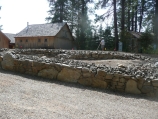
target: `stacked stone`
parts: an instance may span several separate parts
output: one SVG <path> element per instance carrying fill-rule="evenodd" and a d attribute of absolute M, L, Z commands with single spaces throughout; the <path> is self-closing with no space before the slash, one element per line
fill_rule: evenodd
<path fill-rule="evenodd" d="M 90 64 L 79 61 L 77 61 L 63 57 L 62 56 L 54 58 L 49 58 L 45 56 L 40 57 L 32 55 L 25 55 L 17 54 L 14 52 L 7 52 L 4 56 L 0 58 L 0 62 L 2 66 L 3 69 L 8 70 L 14 71 L 31 75 L 34 75 L 46 78 L 76 83 L 97 88 L 109 89 L 130 93 L 139 94 L 156 95 L 158 91 L 158 83 L 157 76 L 158 76 L 155 65 L 151 64 L 143 64 L 139 66 L 129 66 L 127 67 L 121 64 L 120 64 L 116 67 L 113 68 L 109 66 L 103 65 L 96 66 L 94 63 Z M 68 54 L 67 51 L 63 51 L 60 53 L 63 53 Z M 97 55 L 96 51 L 93 55 Z M 84 51 L 79 51 L 82 52 Z M 134 56 L 129 56 L 132 57 Z"/>
<path fill-rule="evenodd" d="M 68 56 L 65 58 L 69 59 L 84 60 L 92 60 L 109 59 L 114 59 L 129 60 L 129 59 L 132 60 L 138 59 L 141 60 L 150 60 L 150 58 L 142 56 L 143 55 L 136 54 L 132 54 L 119 52 L 107 51 L 92 51 L 76 50 L 67 50 L 51 49 L 15 49 L 15 51 L 17 54 L 34 55 L 40 56 L 55 57 Z"/>
<path fill-rule="evenodd" d="M 6 48 L 2 48 L 1 47 L 0 52 L 7 51 L 10 49 Z"/>

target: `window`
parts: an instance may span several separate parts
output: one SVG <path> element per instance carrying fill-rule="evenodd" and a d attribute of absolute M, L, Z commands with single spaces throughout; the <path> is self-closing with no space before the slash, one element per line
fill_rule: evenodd
<path fill-rule="evenodd" d="M 67 34 L 65 30 L 65 36 L 67 39 Z"/>
<path fill-rule="evenodd" d="M 67 32 L 65 31 L 63 31 L 62 37 L 65 38 L 67 38 Z"/>
<path fill-rule="evenodd" d="M 47 42 L 47 39 L 45 39 L 45 42 Z"/>
<path fill-rule="evenodd" d="M 26 42 L 28 42 L 28 39 L 26 39 Z"/>
<path fill-rule="evenodd" d="M 38 42 L 41 42 L 41 39 L 38 39 Z"/>
<path fill-rule="evenodd" d="M 22 39 L 19 41 L 22 42 Z"/>

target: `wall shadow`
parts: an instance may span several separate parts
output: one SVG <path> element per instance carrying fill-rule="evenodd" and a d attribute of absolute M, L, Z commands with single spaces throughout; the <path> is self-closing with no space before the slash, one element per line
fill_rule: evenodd
<path fill-rule="evenodd" d="M 0 72 L 6 74 L 8 74 L 20 76 L 24 78 L 27 78 L 29 80 L 34 80 L 42 82 L 53 83 L 60 85 L 62 85 L 70 87 L 78 88 L 84 90 L 99 91 L 97 92 L 107 93 L 107 94 L 119 96 L 127 98 L 143 99 L 147 100 L 154 101 L 158 102 L 158 97 L 150 97 L 146 95 L 140 94 L 139 95 L 126 93 L 125 92 L 121 92 L 109 89 L 101 89 L 88 86 L 86 86 L 76 83 L 65 82 L 57 80 L 47 79 L 49 78 L 44 78 L 36 76 L 29 75 L 25 74 L 17 73 L 19 72 L 14 72 L 6 70 L 4 70 L 0 68 Z"/>

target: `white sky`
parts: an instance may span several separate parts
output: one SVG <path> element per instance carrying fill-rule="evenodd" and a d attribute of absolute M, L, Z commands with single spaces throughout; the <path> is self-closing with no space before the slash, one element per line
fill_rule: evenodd
<path fill-rule="evenodd" d="M 2 32 L 7 33 L 17 33 L 19 32 L 26 27 L 28 21 L 30 25 L 31 24 L 39 24 L 46 23 L 45 19 L 48 15 L 47 11 L 49 10 L 49 2 L 48 4 L 47 0 L 0 0 L 0 6 L 2 6 L 1 10 L 0 11 L 0 17 L 1 17 L 0 21 L 0 25 L 3 25 L 2 28 L 3 29 Z"/>
<path fill-rule="evenodd" d="M 45 21 L 45 19 L 48 15 L 47 11 L 50 9 L 49 6 L 49 4 L 47 0 L 0 0 L 0 6 L 2 6 L 1 10 L 0 11 L 0 17 L 1 17 L 0 21 L 0 25 L 3 25 L 2 28 L 3 29 L 2 32 L 7 33 L 15 33 L 15 34 L 19 32 L 25 28 L 27 26 L 27 22 L 29 22 L 29 24 L 40 24 L 47 23 L 47 21 Z M 103 10 L 96 11 L 98 12 L 96 13 L 101 14 L 106 11 Z M 107 19 L 107 23 L 103 22 L 103 25 L 108 23 L 109 22 Z M 94 18 L 93 16 L 89 17 L 93 20 Z M 99 25 L 99 23 L 98 23 L 94 25 Z"/>

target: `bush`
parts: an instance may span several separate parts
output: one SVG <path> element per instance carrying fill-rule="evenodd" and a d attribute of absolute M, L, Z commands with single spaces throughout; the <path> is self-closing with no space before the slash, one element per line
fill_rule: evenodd
<path fill-rule="evenodd" d="M 149 52 L 152 52 L 153 50 L 153 46 L 151 46 L 152 43 L 154 38 L 152 34 L 151 36 L 151 33 L 147 31 L 144 33 L 142 33 L 142 35 L 138 40 L 140 43 L 141 48 L 142 48 L 144 53 L 147 52 L 145 53 Z"/>

